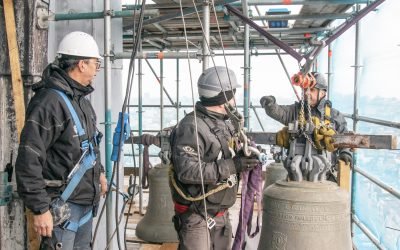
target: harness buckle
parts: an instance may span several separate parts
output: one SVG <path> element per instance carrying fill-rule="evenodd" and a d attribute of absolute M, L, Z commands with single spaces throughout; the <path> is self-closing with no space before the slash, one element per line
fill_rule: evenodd
<path fill-rule="evenodd" d="M 226 182 L 227 182 L 229 188 L 231 188 L 237 184 L 237 175 L 235 174 L 231 175 L 230 175 L 227 180 Z"/>
<path fill-rule="evenodd" d="M 213 218 L 209 217 L 208 217 L 206 222 L 207 224 L 208 229 L 209 229 L 211 230 L 216 224 L 215 220 Z"/>
<path fill-rule="evenodd" d="M 69 224 L 70 226 L 71 221 L 69 220 L 67 220 L 60 225 L 60 226 L 63 230 L 68 229 Z"/>

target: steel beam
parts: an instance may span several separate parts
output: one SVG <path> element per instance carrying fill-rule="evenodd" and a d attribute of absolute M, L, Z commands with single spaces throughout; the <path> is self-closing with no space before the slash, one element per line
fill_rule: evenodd
<path fill-rule="evenodd" d="M 237 36 L 233 35 L 231 37 L 235 45 L 238 46 L 238 42 L 236 37 Z"/>
<path fill-rule="evenodd" d="M 379 241 L 371 232 L 358 218 L 357 216 L 353 214 L 352 216 L 352 220 L 360 229 L 371 241 L 379 250 L 384 250 L 385 248 L 381 245 Z"/>
<path fill-rule="evenodd" d="M 210 37 L 217 46 L 221 45 L 220 44 L 218 40 L 215 36 L 212 36 Z"/>
<path fill-rule="evenodd" d="M 142 136 L 143 132 L 143 63 L 142 59 L 139 59 L 138 62 L 138 132 L 139 136 Z M 143 149 L 142 145 L 139 145 L 139 183 L 142 183 L 143 175 Z M 143 216 L 143 192 L 142 185 L 139 184 L 139 214 Z M 140 42 L 138 52 L 140 53 L 142 50 L 142 45 Z"/>
<path fill-rule="evenodd" d="M 400 199 L 400 192 L 392 187 L 386 184 L 375 177 L 371 175 L 365 171 L 355 166 L 354 165 L 353 170 L 356 172 L 360 174 L 383 189 L 388 192 L 395 196 L 398 199 Z"/>
<path fill-rule="evenodd" d="M 203 30 L 202 51 L 202 57 L 203 61 L 202 62 L 203 72 L 207 69 L 209 68 L 210 52 L 210 4 L 208 0 L 203 0 L 203 4 L 202 8 L 203 12 Z"/>
<path fill-rule="evenodd" d="M 105 14 L 103 13 L 105 12 L 86 12 L 82 13 L 57 13 L 49 15 L 47 18 L 48 21 L 58 21 L 75 20 L 96 19 L 103 19 Z M 116 11 L 110 10 L 108 15 L 112 18 L 116 18 L 133 17 L 134 13 L 134 11 L 130 10 Z M 159 11 L 155 9 L 149 10 L 145 9 L 144 16 L 150 17 L 155 16 L 159 16 Z M 136 11 L 137 15 L 140 13 Z"/>
<path fill-rule="evenodd" d="M 265 30 L 272 34 L 277 34 L 281 35 L 286 34 L 300 34 L 311 33 L 330 32 L 333 28 L 325 27 L 316 27 L 312 28 L 277 28 L 271 29 L 265 28 Z M 143 38 L 150 38 L 152 39 L 156 37 L 166 39 L 170 39 L 177 38 L 184 39 L 181 32 L 174 33 L 170 32 L 167 36 L 164 34 L 159 33 L 143 34 Z M 188 32 L 188 37 L 197 36 L 202 38 L 203 35 L 201 31 L 195 31 L 193 32 Z M 251 29 L 250 34 L 252 36 L 259 36 L 259 33 L 255 30 Z M 132 34 L 125 33 L 123 37 L 125 39 L 132 39 Z M 212 36 L 219 36 L 219 32 L 213 31 L 209 34 Z M 232 32 L 236 34 L 240 34 L 245 31 L 240 30 L 237 32 Z M 226 32 L 221 35 L 228 35 L 228 32 Z"/>
<path fill-rule="evenodd" d="M 184 16 L 191 14 L 196 13 L 196 11 L 201 12 L 203 11 L 203 5 L 198 5 L 195 7 L 191 7 L 183 9 L 183 11 L 178 11 L 174 13 L 168 14 L 154 18 L 148 19 L 143 22 L 143 26 L 169 20 L 179 17 Z M 238 0 L 219 0 L 214 3 L 215 6 L 221 5 L 234 2 Z M 179 5 L 174 8 L 180 8 Z"/>
<path fill-rule="evenodd" d="M 400 123 L 396 122 L 383 120 L 379 119 L 372 118 L 364 116 L 356 116 L 348 114 L 344 114 L 345 117 L 350 118 L 355 120 L 360 121 L 371 123 L 384 126 L 396 128 L 400 129 Z"/>
<path fill-rule="evenodd" d="M 149 43 L 151 45 L 161 50 L 164 49 L 162 48 L 164 47 L 159 44 L 155 42 L 148 39 L 143 39 L 143 42 Z"/>
<path fill-rule="evenodd" d="M 105 91 L 104 89 L 105 101 L 104 106 L 105 112 L 105 150 L 106 154 L 105 158 L 106 172 L 106 176 L 109 183 L 111 181 L 113 172 L 111 158 L 112 147 L 111 114 L 111 62 L 110 58 L 111 54 L 111 18 L 110 13 L 111 0 L 104 0 L 104 9 L 105 11 L 102 16 L 104 19 L 104 74 Z M 113 218 L 113 195 L 107 195 L 106 206 L 106 230 L 107 242 L 112 239 L 112 228 L 114 227 Z M 116 178 L 119 179 L 119 175 L 117 173 Z M 120 197 L 116 195 L 116 200 Z M 117 225 L 117 221 L 115 221 L 115 225 Z"/>
<path fill-rule="evenodd" d="M 249 112 L 249 108 L 250 86 L 250 28 L 248 24 L 245 24 L 244 29 L 243 40 L 244 38 L 244 61 L 243 72 L 244 76 L 243 81 L 244 79 L 243 86 L 243 105 L 244 127 L 246 127 L 249 131 Z M 248 17 L 249 12 L 248 7 L 247 0 L 243 0 L 242 3 L 242 9 L 245 16 Z"/>
<path fill-rule="evenodd" d="M 292 83 L 291 82 L 291 78 L 288 71 L 286 66 L 281 56 L 281 54 L 280 54 L 278 49 L 275 50 L 279 60 L 283 68 L 288 79 L 288 81 L 294 92 L 296 96 L 298 101 L 301 99 L 296 89 Z"/>
<path fill-rule="evenodd" d="M 163 82 L 163 77 L 161 67 L 163 66 L 161 62 L 162 59 L 158 59 L 160 60 L 160 77 L 157 76 L 157 74 L 154 69 L 151 65 L 149 61 L 146 58 L 145 60 L 148 66 L 152 72 L 156 79 L 160 85 L 161 90 L 162 90 L 160 95 L 160 99 L 162 99 L 163 95 L 162 96 L 162 91 L 164 91 L 172 105 L 174 104 L 174 103 L 171 97 L 165 88 L 164 89 Z M 162 105 L 164 105 L 163 103 L 162 101 Z"/>
<path fill-rule="evenodd" d="M 182 52 L 138 52 L 136 56 L 136 59 L 162 59 L 160 58 L 167 59 L 178 59 L 176 58 L 183 59 L 187 59 L 188 55 L 190 59 L 198 59 L 200 55 L 198 52 L 188 52 L 190 53 Z M 131 57 L 131 52 L 122 52 L 120 53 L 115 53 L 114 58 L 115 59 L 130 59 Z"/>
<path fill-rule="evenodd" d="M 329 20 L 342 19 L 346 19 L 352 17 L 352 13 L 345 13 L 331 14 L 325 13 L 327 14 L 306 14 L 300 15 L 302 14 L 296 15 L 266 15 L 254 16 L 250 18 L 251 20 L 256 21 L 264 21 L 283 20 L 301 20 L 318 19 Z M 229 16 L 224 16 L 224 20 L 229 21 L 240 21 L 240 19 L 235 16 Z"/>
<path fill-rule="evenodd" d="M 153 39 L 159 41 L 167 46 L 170 46 L 171 44 L 172 43 L 164 39 L 160 38 L 155 38 Z"/>
<path fill-rule="evenodd" d="M 185 52 L 140 52 L 136 55 L 136 59 L 158 59 L 161 57 L 165 59 L 187 59 L 187 53 Z M 113 59 L 113 60 L 126 59 L 130 59 L 131 57 L 131 52 L 122 52 L 118 53 L 115 53 Z M 277 53 L 273 52 L 251 52 L 251 56 L 256 56 L 277 55 Z M 243 53 L 216 53 L 212 55 L 215 56 L 242 56 L 245 54 Z M 197 59 L 200 57 L 199 56 L 198 52 L 189 52 L 189 58 L 193 59 Z M 279 53 L 282 55 L 286 55 L 286 53 Z"/>
<path fill-rule="evenodd" d="M 305 4 L 314 5 L 333 5 L 354 4 L 358 3 L 363 4 L 367 4 L 371 2 L 371 0 L 293 0 L 289 1 L 277 0 L 251 0 L 247 3 L 252 6 L 257 5 L 263 6 L 264 5 L 307 5 Z M 145 9 L 162 9 L 179 8 L 179 4 L 164 3 L 166 4 L 147 4 Z M 131 10 L 135 8 L 140 9 L 142 5 L 123 5 L 122 7 L 127 10 Z M 182 7 L 189 7 L 193 6 L 192 1 L 187 3 L 182 3 Z M 236 6 L 240 6 L 241 3 L 237 0 L 235 0 L 232 5 Z"/>
<path fill-rule="evenodd" d="M 360 72 L 359 70 L 360 66 L 359 64 L 360 60 L 359 47 L 360 40 L 359 42 L 360 30 L 360 22 L 357 22 L 355 26 L 355 48 L 354 52 L 355 54 L 354 75 L 354 92 L 353 113 L 353 118 L 354 116 L 353 123 L 353 131 L 356 132 L 357 130 L 357 122 L 358 122 L 356 118 L 358 115 L 358 101 L 360 93 L 359 94 L 360 91 L 358 87 L 359 83 L 359 76 Z M 360 7 L 358 4 L 357 6 L 357 10 L 358 12 Z"/>
<path fill-rule="evenodd" d="M 152 24 L 163 33 L 166 34 L 167 33 L 166 29 L 159 24 L 157 23 Z"/>
<path fill-rule="evenodd" d="M 228 21 L 229 25 L 230 25 L 234 32 L 236 32 L 240 30 L 234 21 Z"/>
<path fill-rule="evenodd" d="M 322 5 L 339 5 L 348 4 L 365 3 L 369 3 L 372 1 L 368 0 L 293 0 L 289 1 L 279 0 L 249 0 L 249 5 L 301 5 L 308 5 L 306 4 L 313 5 L 317 5 L 315 4 Z"/>

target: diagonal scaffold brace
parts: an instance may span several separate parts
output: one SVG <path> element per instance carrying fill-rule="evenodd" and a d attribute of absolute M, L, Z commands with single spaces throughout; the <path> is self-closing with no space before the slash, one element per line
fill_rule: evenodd
<path fill-rule="evenodd" d="M 325 47 L 331 43 L 339 37 L 352 26 L 369 13 L 385 1 L 386 0 L 376 0 L 367 6 L 347 20 L 341 25 L 331 32 L 330 36 L 320 40 L 314 41 L 312 45 L 313 49 L 309 52 L 303 55 L 299 53 L 284 42 L 274 36 L 249 18 L 243 15 L 239 10 L 228 4 L 225 4 L 226 9 L 247 24 L 259 32 L 259 33 L 298 61 L 300 68 L 300 72 L 296 74 L 292 77 L 292 84 L 299 86 L 303 88 L 311 87 L 315 84 L 315 80 L 308 74 L 316 58 L 322 50 Z"/>

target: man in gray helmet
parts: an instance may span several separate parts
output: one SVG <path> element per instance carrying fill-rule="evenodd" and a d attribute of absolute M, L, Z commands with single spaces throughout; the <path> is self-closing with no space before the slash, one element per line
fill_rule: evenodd
<path fill-rule="evenodd" d="M 326 99 L 327 87 L 327 82 L 323 75 L 317 72 L 311 72 L 311 75 L 315 78 L 316 84 L 308 90 L 304 90 L 304 101 L 303 108 L 301 101 L 291 105 L 278 105 L 274 96 L 265 96 L 260 99 L 260 103 L 270 117 L 280 122 L 286 126 L 293 124 L 300 124 L 305 121 L 313 121 L 317 127 L 325 127 L 327 129 L 315 131 L 309 138 L 313 139 L 314 141 L 310 150 L 311 154 L 316 156 L 309 158 L 314 159 L 314 163 L 328 159 L 327 167 L 324 171 L 323 175 L 317 176 L 303 176 L 304 179 L 313 181 L 328 178 L 335 179 L 330 170 L 334 170 L 331 165 L 335 163 L 336 156 L 350 165 L 352 162 L 352 155 L 348 149 L 335 150 L 326 139 L 334 133 L 343 133 L 347 132 L 347 123 L 343 115 L 337 110 L 332 108 L 331 102 Z M 301 145 L 308 142 L 303 133 L 296 136 L 289 135 L 287 127 L 277 133 L 277 141 L 279 145 L 288 149 L 288 159 L 291 160 L 298 154 L 303 154 L 306 147 Z M 314 136 L 325 139 L 323 143 L 315 140 Z M 308 105 L 309 105 L 312 119 L 309 119 Z M 297 180 L 289 171 L 289 178 Z M 326 158 L 321 158 L 324 154 Z M 285 165 L 286 169 L 290 167 Z M 324 142 L 328 142 L 324 146 Z M 333 155 L 329 154 L 333 151 Z M 326 177 L 325 173 L 329 174 Z"/>
<path fill-rule="evenodd" d="M 181 120 L 172 133 L 171 142 L 173 173 L 171 180 L 171 191 L 175 206 L 175 215 L 173 219 L 179 238 L 179 249 L 201 250 L 208 249 L 220 250 L 231 248 L 232 229 L 229 219 L 228 209 L 235 203 L 238 186 L 237 182 L 238 176 L 242 171 L 250 170 L 259 164 L 257 157 L 245 157 L 239 153 L 237 147 L 236 132 L 227 114 L 227 104 L 234 105 L 234 96 L 236 88 L 240 87 L 233 71 L 224 67 L 217 66 L 205 70 L 198 80 L 198 89 L 200 101 L 196 103 L 195 111 L 188 114 Z"/>

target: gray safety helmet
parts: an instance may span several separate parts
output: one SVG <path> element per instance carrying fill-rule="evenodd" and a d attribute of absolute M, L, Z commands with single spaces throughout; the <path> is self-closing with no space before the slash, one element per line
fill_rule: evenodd
<path fill-rule="evenodd" d="M 315 84 L 314 88 L 318 88 L 316 89 L 327 91 L 328 87 L 327 82 L 324 76 L 318 72 L 311 72 L 311 73 L 314 77 L 316 80 L 316 86 Z"/>
<path fill-rule="evenodd" d="M 235 89 L 241 87 L 236 78 L 235 73 L 231 69 L 221 66 L 216 66 L 207 69 L 202 73 L 198 80 L 198 90 L 199 96 L 207 98 L 215 97 L 221 92 L 223 92 Z M 228 76 L 229 73 L 229 78 Z"/>

